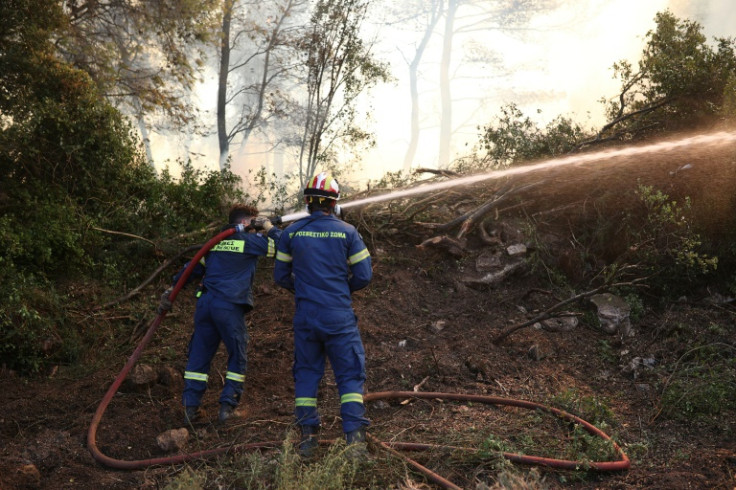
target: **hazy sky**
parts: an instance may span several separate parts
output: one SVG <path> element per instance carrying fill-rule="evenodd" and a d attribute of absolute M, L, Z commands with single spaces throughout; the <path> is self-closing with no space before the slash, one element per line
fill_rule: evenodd
<path fill-rule="evenodd" d="M 613 79 L 611 67 L 615 61 L 626 59 L 634 63 L 642 52 L 646 32 L 654 27 L 655 14 L 668 8 L 677 16 L 700 21 L 708 37 L 736 35 L 736 15 L 730 0 L 669 1 L 665 0 L 589 0 L 569 2 L 570 6 L 534 22 L 532 31 L 526 34 L 524 39 L 514 39 L 498 33 L 487 33 L 488 45 L 499 51 L 511 72 L 510 77 L 501 77 L 493 70 L 489 70 L 487 80 L 453 80 L 453 90 L 456 97 L 482 90 L 484 108 L 479 111 L 479 100 L 469 98 L 456 102 L 452 120 L 456 126 L 467 121 L 467 125 L 456 132 L 454 143 L 457 156 L 477 141 L 477 126 L 487 124 L 502 105 L 514 102 L 528 115 L 543 124 L 562 113 L 587 126 L 600 124 L 603 119 L 603 106 L 598 102 L 603 97 L 612 97 L 618 94 L 619 82 Z M 400 169 L 408 139 L 408 94 L 405 84 L 395 88 L 381 90 L 375 104 L 377 122 L 378 146 L 375 152 L 383 170 Z M 438 108 L 434 120 L 426 116 L 418 164 L 435 166 L 437 130 L 428 126 L 437 124 Z M 391 64 L 399 77 L 407 69 L 394 59 Z M 438 103 L 435 92 L 424 96 L 434 98 L 434 105 Z M 396 101 L 389 104 L 379 104 L 382 99 Z M 425 108 L 433 103 L 432 99 L 425 99 Z M 462 48 L 461 40 L 455 44 L 456 48 Z M 438 69 L 436 61 L 428 67 Z"/>
<path fill-rule="evenodd" d="M 455 157 L 467 152 L 477 140 L 477 127 L 489 123 L 502 105 L 514 102 L 528 115 L 543 124 L 561 114 L 572 118 L 586 126 L 599 126 L 603 119 L 601 97 L 614 97 L 617 93 L 620 83 L 612 78 L 611 64 L 624 58 L 635 64 L 644 46 L 644 36 L 654 25 L 655 14 L 668 8 L 679 17 L 699 21 L 708 38 L 736 36 L 736 13 L 731 0 L 569 0 L 566 6 L 553 14 L 535 20 L 523 37 L 510 37 L 494 31 L 465 37 L 455 37 L 453 72 L 463 72 L 469 76 L 455 78 L 451 84 L 456 100 L 453 110 L 453 124 L 456 129 L 453 145 Z M 357 179 L 363 184 L 369 179 L 375 180 L 388 171 L 401 170 L 409 138 L 409 114 L 408 69 L 401 53 L 413 54 L 413 40 L 385 26 L 377 26 L 379 43 L 375 52 L 389 62 L 396 82 L 372 91 L 369 101 L 372 107 L 373 128 L 377 138 L 377 147 L 363 157 L 363 171 Z M 439 104 L 437 81 L 439 70 L 439 44 L 441 40 L 437 35 L 425 56 L 420 83 L 423 128 L 415 166 L 435 167 L 438 146 Z M 502 72 L 491 66 L 473 65 L 471 70 L 461 67 L 462 51 L 472 47 L 493 51 L 502 59 L 506 70 Z M 190 149 L 201 155 L 198 164 L 214 169 L 218 166 L 216 138 L 194 141 Z M 157 160 L 183 146 L 182 142 L 172 137 L 154 140 Z M 213 108 L 215 95 L 211 78 L 200 95 L 203 104 Z M 241 172 L 236 161 L 232 169 Z"/>

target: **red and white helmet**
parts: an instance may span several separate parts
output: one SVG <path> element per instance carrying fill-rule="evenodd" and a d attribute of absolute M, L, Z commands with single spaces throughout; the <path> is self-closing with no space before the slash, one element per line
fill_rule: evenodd
<path fill-rule="evenodd" d="M 338 182 L 328 172 L 321 172 L 309 180 L 306 185 L 304 191 L 305 200 L 307 204 L 314 202 L 314 197 L 319 198 L 319 202 L 323 202 L 324 198 L 334 201 L 338 201 L 340 192 Z"/>

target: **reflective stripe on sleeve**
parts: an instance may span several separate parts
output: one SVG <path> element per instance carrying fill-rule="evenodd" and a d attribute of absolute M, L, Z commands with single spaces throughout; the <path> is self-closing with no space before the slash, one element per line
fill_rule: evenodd
<path fill-rule="evenodd" d="M 228 371 L 226 375 L 226 379 L 232 380 L 238 382 L 244 382 L 245 378 L 245 375 L 233 372 Z"/>
<path fill-rule="evenodd" d="M 347 393 L 343 395 L 340 397 L 341 404 L 352 402 L 361 403 L 362 405 L 363 401 L 363 395 L 359 393 Z"/>
<path fill-rule="evenodd" d="M 369 257 L 370 257 L 370 255 L 368 250 L 367 248 L 353 255 L 348 258 L 348 264 L 353 265 Z"/>
<path fill-rule="evenodd" d="M 276 254 L 275 259 L 284 262 L 292 262 L 292 256 L 289 254 L 279 251 L 277 251 Z"/>
<path fill-rule="evenodd" d="M 270 258 L 274 257 L 276 252 L 275 243 L 274 239 L 268 238 L 268 246 L 267 257 Z"/>
<path fill-rule="evenodd" d="M 298 407 L 316 407 L 317 405 L 317 399 L 315 398 L 310 398 L 303 397 L 299 398 L 295 398 L 295 406 Z"/>
<path fill-rule="evenodd" d="M 192 380 L 196 381 L 207 382 L 208 380 L 208 375 L 204 373 L 199 373 L 195 372 L 185 371 L 184 375 L 184 379 Z"/>

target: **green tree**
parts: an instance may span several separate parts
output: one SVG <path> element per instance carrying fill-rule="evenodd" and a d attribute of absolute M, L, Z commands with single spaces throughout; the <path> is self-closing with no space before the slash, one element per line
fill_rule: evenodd
<path fill-rule="evenodd" d="M 63 303 L 53 287 L 53 280 L 74 277 L 91 265 L 86 251 L 101 243 L 88 233 L 88 223 L 105 212 L 105 205 L 117 190 L 113 185 L 127 179 L 128 163 L 135 159 L 135 144 L 128 136 L 128 128 L 117 111 L 104 102 L 87 74 L 59 60 L 52 40 L 67 21 L 57 3 L 50 0 L 11 0 L 0 4 L 0 159 L 0 250 L 0 294 L 4 299 L 0 308 L 0 356 L 9 366 L 31 371 L 39 368 L 46 350 L 43 346 L 56 339 L 71 339 L 73 335 L 60 335 L 57 330 L 65 326 L 64 316 L 53 310 Z"/>
<path fill-rule="evenodd" d="M 637 68 L 627 61 L 619 61 L 613 65 L 615 76 L 621 80 L 621 90 L 614 99 L 606 102 L 608 120 L 592 142 L 640 138 L 654 132 L 692 127 L 712 121 L 714 117 L 724 112 L 724 105 L 732 102 L 733 81 L 736 76 L 736 43 L 733 39 L 715 38 L 715 46 L 708 45 L 698 22 L 679 19 L 670 12 L 666 11 L 655 14 L 656 29 L 649 31 L 646 36 L 647 41 Z"/>
<path fill-rule="evenodd" d="M 320 163 L 331 159 L 337 146 L 344 144 L 351 147 L 372 142 L 372 135 L 359 127 L 356 100 L 358 96 L 389 77 L 388 67 L 376 59 L 371 52 L 371 44 L 364 41 L 360 35 L 361 26 L 366 16 L 369 2 L 365 0 L 319 0 L 314 9 L 302 47 L 306 71 L 306 102 L 300 122 L 304 127 L 300 138 L 299 165 L 299 178 L 302 187 L 314 173 Z"/>
<path fill-rule="evenodd" d="M 576 149 L 581 142 L 588 137 L 588 132 L 580 125 L 568 118 L 558 116 L 544 127 L 539 126 L 527 116 L 514 104 L 510 104 L 501 108 L 501 113 L 494 124 L 483 127 L 480 136 L 480 154 L 471 162 L 470 167 L 489 168 L 505 167 L 513 164 L 543 157 L 553 157 L 568 153 Z M 468 162 L 460 160 L 458 170 L 467 170 L 462 166 L 469 166 Z"/>
<path fill-rule="evenodd" d="M 205 44 L 211 32 L 215 17 L 212 13 L 214 0 L 151 0 L 143 2 L 132 0 L 60 0 L 68 14 L 66 28 L 58 33 L 57 47 L 62 56 L 74 66 L 87 72 L 101 89 L 101 93 L 116 107 L 137 120 L 143 141 L 147 143 L 148 129 L 166 127 L 181 128 L 195 123 L 196 110 L 191 103 L 189 95 L 203 62 Z"/>

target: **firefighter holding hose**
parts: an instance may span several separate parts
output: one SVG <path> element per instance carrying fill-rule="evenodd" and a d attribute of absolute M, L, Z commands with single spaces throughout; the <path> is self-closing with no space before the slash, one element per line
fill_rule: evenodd
<path fill-rule="evenodd" d="M 185 369 L 183 399 L 186 423 L 192 423 L 200 417 L 200 404 L 207 387 L 210 364 L 221 342 L 225 345 L 228 354 L 227 371 L 219 400 L 220 406 L 218 418 L 221 423 L 233 416 L 240 400 L 246 373 L 248 336 L 245 316 L 253 307 L 253 295 L 251 290 L 258 260 L 262 256 L 275 257 L 275 244 L 281 236 L 281 230 L 273 225 L 267 218 L 258 218 L 259 211 L 253 206 L 238 204 L 230 209 L 227 228 L 240 224 L 246 225 L 246 231 L 236 232 L 214 246 L 194 268 L 187 281 L 202 279 L 197 292 L 197 301 L 194 319 L 194 330 L 189 345 L 188 361 Z M 168 289 L 161 298 L 158 312 L 171 309 Z M 188 263 L 172 278 L 175 285 L 188 265 Z"/>
<path fill-rule="evenodd" d="M 339 184 L 330 174 L 322 172 L 309 180 L 304 190 L 304 196 L 310 215 L 287 226 L 278 244 L 273 276 L 277 284 L 295 293 L 296 308 L 293 321 L 294 341 L 295 416 L 301 431 L 299 454 L 307 458 L 312 457 L 318 444 L 320 420 L 317 408 L 318 386 L 324 374 L 325 356 L 329 358 L 335 377 L 340 397 L 342 425 L 346 440 L 354 455 L 365 457 L 365 429 L 369 425 L 363 401 L 363 388 L 365 380 L 365 353 L 352 305 L 351 293 L 367 286 L 372 278 L 371 257 L 362 239 L 354 227 L 335 216 L 336 203 L 339 197 Z"/>

